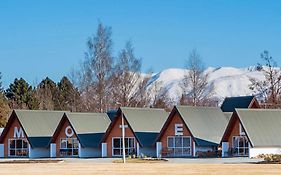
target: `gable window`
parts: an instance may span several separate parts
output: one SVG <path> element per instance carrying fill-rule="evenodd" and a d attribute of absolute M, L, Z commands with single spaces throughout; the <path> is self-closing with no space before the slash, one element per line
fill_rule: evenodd
<path fill-rule="evenodd" d="M 172 154 L 172 156 L 190 156 L 191 154 L 191 138 L 188 136 L 169 136 L 167 139 L 168 144 L 167 145 L 169 150 L 171 150 Z"/>
<path fill-rule="evenodd" d="M 78 138 L 62 138 L 60 141 L 60 156 L 63 157 L 67 157 L 78 156 L 79 142 L 77 139 Z"/>
<path fill-rule="evenodd" d="M 241 126 L 241 122 L 239 125 L 239 129 L 240 135 L 244 135 L 242 136 L 246 135 L 245 131 L 242 125 Z"/>
<path fill-rule="evenodd" d="M 113 138 L 112 139 L 112 155 L 115 156 L 121 156 L 122 154 L 122 137 L 115 137 Z M 131 155 L 135 153 L 136 153 L 135 148 L 135 138 L 133 137 L 125 137 L 125 155 Z"/>
<path fill-rule="evenodd" d="M 246 136 L 233 136 L 233 140 L 232 144 L 233 142 L 232 148 L 233 146 L 233 154 L 239 156 L 247 156 L 249 153 L 249 142 Z"/>
<path fill-rule="evenodd" d="M 28 147 L 28 143 L 27 139 L 17 138 L 11 138 L 13 139 L 8 139 L 8 156 L 11 157 L 28 157 L 29 148 Z"/>

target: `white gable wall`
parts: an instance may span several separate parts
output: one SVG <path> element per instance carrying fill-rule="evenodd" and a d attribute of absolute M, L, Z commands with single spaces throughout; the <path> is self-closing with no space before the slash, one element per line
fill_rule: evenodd
<path fill-rule="evenodd" d="M 274 147 L 276 148 L 272 147 L 266 148 L 263 147 L 259 148 L 255 147 L 253 148 L 249 148 L 249 157 L 252 158 L 256 157 L 261 154 L 281 154 L 281 147 Z"/>

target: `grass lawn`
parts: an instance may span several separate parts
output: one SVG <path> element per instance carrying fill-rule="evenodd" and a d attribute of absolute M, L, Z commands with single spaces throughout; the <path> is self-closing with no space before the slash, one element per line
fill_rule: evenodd
<path fill-rule="evenodd" d="M 183 174 L 202 175 L 206 174 L 211 175 L 219 174 L 220 175 L 224 174 L 227 175 L 262 175 L 281 174 L 281 164 L 190 164 L 162 163 L 130 163 L 126 164 L 114 163 L 94 163 L 86 162 L 88 163 L 74 162 L 70 163 L 64 162 L 62 163 L 39 163 L 17 164 L 0 164 L 0 174 L 18 175 L 16 174 L 25 175 L 35 174 L 46 175 L 57 174 L 68 175 L 72 175 L 77 174 L 81 175 L 100 174 L 107 174 L 118 175 L 125 174 L 129 175 L 140 174 L 138 175 L 145 174 L 155 175 L 162 174 Z"/>

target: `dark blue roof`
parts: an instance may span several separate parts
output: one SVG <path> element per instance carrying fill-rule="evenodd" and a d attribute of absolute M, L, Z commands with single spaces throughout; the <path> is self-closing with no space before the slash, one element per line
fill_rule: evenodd
<path fill-rule="evenodd" d="M 235 108 L 248 108 L 250 104 L 254 97 L 255 96 L 242 96 L 238 97 L 229 97 L 225 98 L 225 99 L 221 107 L 221 110 L 224 112 L 234 112 L 235 110 Z"/>
<path fill-rule="evenodd" d="M 28 137 L 28 139 L 30 143 L 32 148 L 42 148 L 46 147 L 46 149 L 49 145 L 49 143 L 51 139 L 51 137 Z"/>
<path fill-rule="evenodd" d="M 78 134 L 78 137 L 81 143 L 82 147 L 94 147 L 96 148 L 100 146 L 101 139 L 103 138 L 104 133 L 90 133 L 88 134 Z"/>
<path fill-rule="evenodd" d="M 148 132 L 135 132 L 135 134 L 138 140 L 139 140 L 142 147 L 150 147 L 154 146 L 156 139 L 159 134 L 160 133 Z"/>
<path fill-rule="evenodd" d="M 111 121 L 113 121 L 113 120 L 116 116 L 118 110 L 111 110 L 107 111 L 107 114 Z"/>
<path fill-rule="evenodd" d="M 217 145 L 219 144 L 215 143 L 201 139 L 197 138 L 195 138 L 195 141 L 198 146 L 206 147 L 207 146 L 219 146 Z"/>

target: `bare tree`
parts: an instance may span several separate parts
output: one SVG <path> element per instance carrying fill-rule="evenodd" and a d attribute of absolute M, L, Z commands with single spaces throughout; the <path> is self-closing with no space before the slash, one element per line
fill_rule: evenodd
<path fill-rule="evenodd" d="M 81 92 L 86 98 L 81 99 L 86 99 L 92 101 L 89 103 L 94 103 L 94 109 L 88 109 L 92 111 L 104 112 L 107 107 L 106 103 L 109 98 L 110 86 L 110 78 L 112 74 L 113 61 L 112 52 L 111 27 L 107 27 L 100 23 L 99 22 L 98 27 L 96 34 L 93 37 L 89 38 L 87 44 L 88 50 L 85 54 L 85 61 L 81 64 L 80 83 L 79 87 L 83 91 Z"/>
<path fill-rule="evenodd" d="M 163 86 L 163 82 L 161 81 L 156 81 L 158 82 L 154 82 L 148 90 L 152 96 L 150 97 L 151 99 L 151 107 L 160 108 L 166 108 L 170 107 L 169 102 L 170 104 L 170 99 L 168 95 L 168 89 L 164 87 Z"/>
<path fill-rule="evenodd" d="M 150 102 L 149 92 L 147 90 L 147 86 L 148 86 L 151 75 L 149 74 L 145 76 L 141 77 L 138 84 L 132 96 L 133 98 L 131 100 L 131 106 L 136 107 L 148 107 Z"/>
<path fill-rule="evenodd" d="M 181 101 L 182 103 L 186 103 L 190 105 L 196 106 L 201 105 L 206 105 L 207 102 L 211 97 L 213 89 L 212 87 L 208 87 L 208 77 L 209 75 L 204 73 L 205 68 L 200 55 L 199 54 L 196 49 L 193 49 L 190 53 L 187 61 L 186 70 L 187 68 L 186 73 L 182 82 L 183 95 Z"/>
<path fill-rule="evenodd" d="M 278 69 L 277 63 L 269 54 L 269 52 L 265 50 L 261 55 L 262 60 L 265 62 L 265 66 L 261 65 L 263 64 L 258 64 L 256 68 L 258 71 L 262 71 L 265 77 L 265 80 L 261 81 L 254 78 L 250 79 L 251 83 L 250 88 L 252 90 L 260 97 L 264 100 L 266 107 L 276 107 L 281 101 L 281 71 L 279 67 Z"/>
<path fill-rule="evenodd" d="M 137 89 L 137 84 L 140 83 L 140 79 L 141 75 L 140 73 L 141 69 L 141 59 L 134 56 L 134 49 L 131 42 L 129 41 L 128 40 L 124 49 L 122 49 L 119 55 L 116 66 L 115 67 L 113 83 L 114 85 L 114 92 L 115 100 L 119 102 L 121 106 L 131 106 L 134 104 L 132 103 L 134 96 L 132 96 L 133 92 Z"/>
<path fill-rule="evenodd" d="M 5 126 L 8 119 L 8 114 L 10 111 L 10 110 L 7 99 L 5 98 L 4 91 L 4 87 L 2 85 L 2 75 L 0 71 L 0 127 L 4 127 Z"/>

